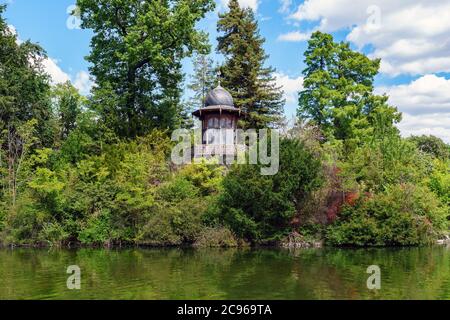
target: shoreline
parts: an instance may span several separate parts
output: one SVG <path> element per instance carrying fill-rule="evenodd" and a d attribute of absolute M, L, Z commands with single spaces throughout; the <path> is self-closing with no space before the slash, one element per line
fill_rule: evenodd
<path fill-rule="evenodd" d="M 90 249 L 103 250 L 118 250 L 141 249 L 147 250 L 158 249 L 191 249 L 195 250 L 216 249 L 228 250 L 229 249 L 239 249 L 237 250 L 248 249 L 252 250 L 257 249 L 276 249 L 295 250 L 318 249 L 351 249 L 355 250 L 362 249 L 393 249 L 416 248 L 433 247 L 450 246 L 450 239 L 441 239 L 432 244 L 424 245 L 398 246 L 329 246 L 325 245 L 321 242 L 320 244 L 304 244 L 288 245 L 284 244 L 276 245 L 266 245 L 244 246 L 224 247 L 184 245 L 111 245 L 107 246 L 97 245 L 34 245 L 27 244 L 17 245 L 6 245 L 0 244 L 0 250 L 30 249 L 41 250 L 47 249 L 70 250 Z"/>

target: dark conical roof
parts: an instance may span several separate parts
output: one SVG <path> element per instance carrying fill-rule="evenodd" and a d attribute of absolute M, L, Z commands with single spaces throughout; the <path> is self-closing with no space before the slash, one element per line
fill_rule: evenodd
<path fill-rule="evenodd" d="M 205 107 L 216 106 L 225 106 L 234 107 L 234 102 L 232 97 L 230 93 L 219 85 L 218 87 L 209 92 L 209 93 L 206 98 L 205 103 Z"/>
<path fill-rule="evenodd" d="M 234 107 L 234 102 L 232 97 L 230 93 L 219 85 L 218 87 L 209 92 L 206 98 L 205 102 L 205 106 L 194 112 L 193 111 L 193 115 L 202 119 L 203 115 L 208 114 L 214 113 L 218 113 L 222 114 L 222 112 L 240 114 L 240 109 Z"/>

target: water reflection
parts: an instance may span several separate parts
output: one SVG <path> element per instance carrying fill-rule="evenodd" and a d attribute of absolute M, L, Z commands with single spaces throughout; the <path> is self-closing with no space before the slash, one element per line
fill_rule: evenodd
<path fill-rule="evenodd" d="M 440 247 L 393 249 L 367 249 L 359 250 L 345 249 L 289 250 L 273 249 L 221 250 L 165 249 L 96 250 L 92 249 L 68 250 L 36 250 L 30 249 L 0 250 L 0 299 L 450 299 L 450 248 Z M 66 270 L 69 265 L 77 265 L 81 267 L 82 287 L 81 291 L 71 291 L 66 288 Z M 382 273 L 382 289 L 378 291 L 369 291 L 366 286 L 368 275 L 365 270 L 371 265 L 379 265 Z"/>

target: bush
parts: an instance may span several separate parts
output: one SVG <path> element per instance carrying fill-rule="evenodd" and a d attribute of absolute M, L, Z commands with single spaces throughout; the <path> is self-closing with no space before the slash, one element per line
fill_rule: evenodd
<path fill-rule="evenodd" d="M 108 210 L 102 210 L 100 213 L 90 216 L 87 220 L 83 225 L 78 236 L 78 240 L 83 244 L 98 244 L 102 245 L 104 244 L 108 244 L 112 238 L 111 232 L 110 213 Z"/>
<path fill-rule="evenodd" d="M 212 248 L 214 247 L 219 248 L 223 248 L 238 247 L 238 241 L 232 232 L 228 228 L 224 227 L 218 227 L 214 228 L 208 227 L 204 228 L 198 236 L 196 241 L 194 245 L 196 247 L 201 247 L 205 248 L 209 247 Z"/>
<path fill-rule="evenodd" d="M 335 223 L 329 226 L 326 236 L 328 244 L 340 246 L 344 245 L 359 246 L 391 246 L 400 245 L 407 246 L 433 243 L 448 227 L 446 219 L 448 212 L 434 194 L 424 187 L 418 187 L 411 185 L 394 185 L 387 187 L 386 191 L 360 200 L 355 207 L 348 206 L 343 210 L 342 214 Z"/>
<path fill-rule="evenodd" d="M 340 176 L 342 176 L 344 188 L 352 191 L 356 190 L 372 192 L 383 192 L 387 185 L 402 184 L 418 184 L 422 181 L 430 174 L 432 167 L 431 163 L 432 159 L 429 155 L 418 152 L 417 148 L 410 142 L 406 141 L 395 135 L 393 136 L 387 136 L 382 140 L 377 140 L 359 147 L 352 153 L 347 155 L 344 161 L 338 165 L 342 170 Z"/>
<path fill-rule="evenodd" d="M 433 192 L 438 195 L 439 199 L 446 205 L 450 211 L 450 160 L 445 161 L 437 160 L 437 158 L 434 162 L 434 169 L 431 175 L 430 174 L 428 185 Z"/>
<path fill-rule="evenodd" d="M 320 186 L 321 180 L 320 176 L 321 168 L 320 162 L 305 148 L 304 144 L 294 139 L 283 139 L 280 143 L 280 169 L 277 175 L 271 176 L 263 176 L 260 171 L 261 165 L 235 165 L 224 179 L 223 185 L 224 191 L 220 198 L 219 203 L 221 210 L 219 218 L 220 223 L 227 225 L 239 237 L 255 243 L 279 241 L 291 231 L 291 221 L 301 207 L 308 193 Z"/>
<path fill-rule="evenodd" d="M 44 225 L 39 237 L 42 241 L 42 242 L 46 242 L 52 245 L 60 245 L 67 239 L 69 235 L 66 231 L 63 226 L 56 222 L 52 222 L 54 223 L 48 223 Z"/>

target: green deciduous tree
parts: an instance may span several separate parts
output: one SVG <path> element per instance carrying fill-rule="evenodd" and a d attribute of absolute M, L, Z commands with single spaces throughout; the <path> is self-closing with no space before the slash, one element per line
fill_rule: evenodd
<path fill-rule="evenodd" d="M 414 136 L 407 139 L 411 141 L 416 145 L 420 151 L 431 155 L 434 157 L 445 160 L 446 159 L 450 159 L 450 145 L 447 144 L 441 139 L 432 135 L 428 136 L 422 135 L 424 136 Z"/>
<path fill-rule="evenodd" d="M 179 103 L 182 77 L 181 68 L 181 60 L 196 51 L 206 52 L 208 47 L 205 34 L 196 30 L 196 23 L 215 7 L 213 0 L 77 0 L 80 9 L 83 28 L 92 29 L 94 33 L 91 43 L 92 50 L 87 60 L 93 64 L 90 70 L 95 79 L 97 86 L 94 90 L 93 104 L 99 110 L 103 122 L 115 129 L 118 135 L 124 137 L 133 137 L 146 134 L 154 127 L 173 129 L 177 123 L 180 110 Z"/>
<path fill-rule="evenodd" d="M 69 82 L 56 85 L 53 89 L 52 95 L 54 106 L 54 111 L 57 116 L 59 131 L 59 139 L 63 140 L 67 139 L 68 135 L 77 127 L 77 119 L 82 113 L 86 98 L 79 94 L 78 90 Z"/>
<path fill-rule="evenodd" d="M 30 151 L 30 147 L 41 145 L 51 145 L 54 135 L 52 121 L 52 113 L 50 101 L 50 89 L 48 77 L 43 71 L 42 62 L 45 57 L 45 52 L 39 46 L 28 41 L 20 42 L 14 31 L 10 29 L 2 16 L 6 6 L 0 6 L 0 150 L 0 165 L 7 170 L 2 170 L 1 182 L 3 191 L 8 190 L 9 201 L 14 204 L 17 196 L 19 175 L 25 154 Z"/>
<path fill-rule="evenodd" d="M 223 77 L 223 85 L 233 96 L 236 107 L 241 108 L 244 114 L 242 124 L 243 128 L 253 128 L 257 129 L 276 126 L 282 119 L 284 103 L 282 89 L 275 83 L 274 69 L 264 66 L 268 57 L 263 48 L 264 39 L 259 34 L 258 24 L 251 8 L 240 8 L 238 0 L 231 0 L 229 4 L 229 12 L 220 15 L 220 19 L 218 23 L 218 31 L 222 33 L 218 38 L 218 51 L 224 55 L 226 60 L 221 69 Z"/>

